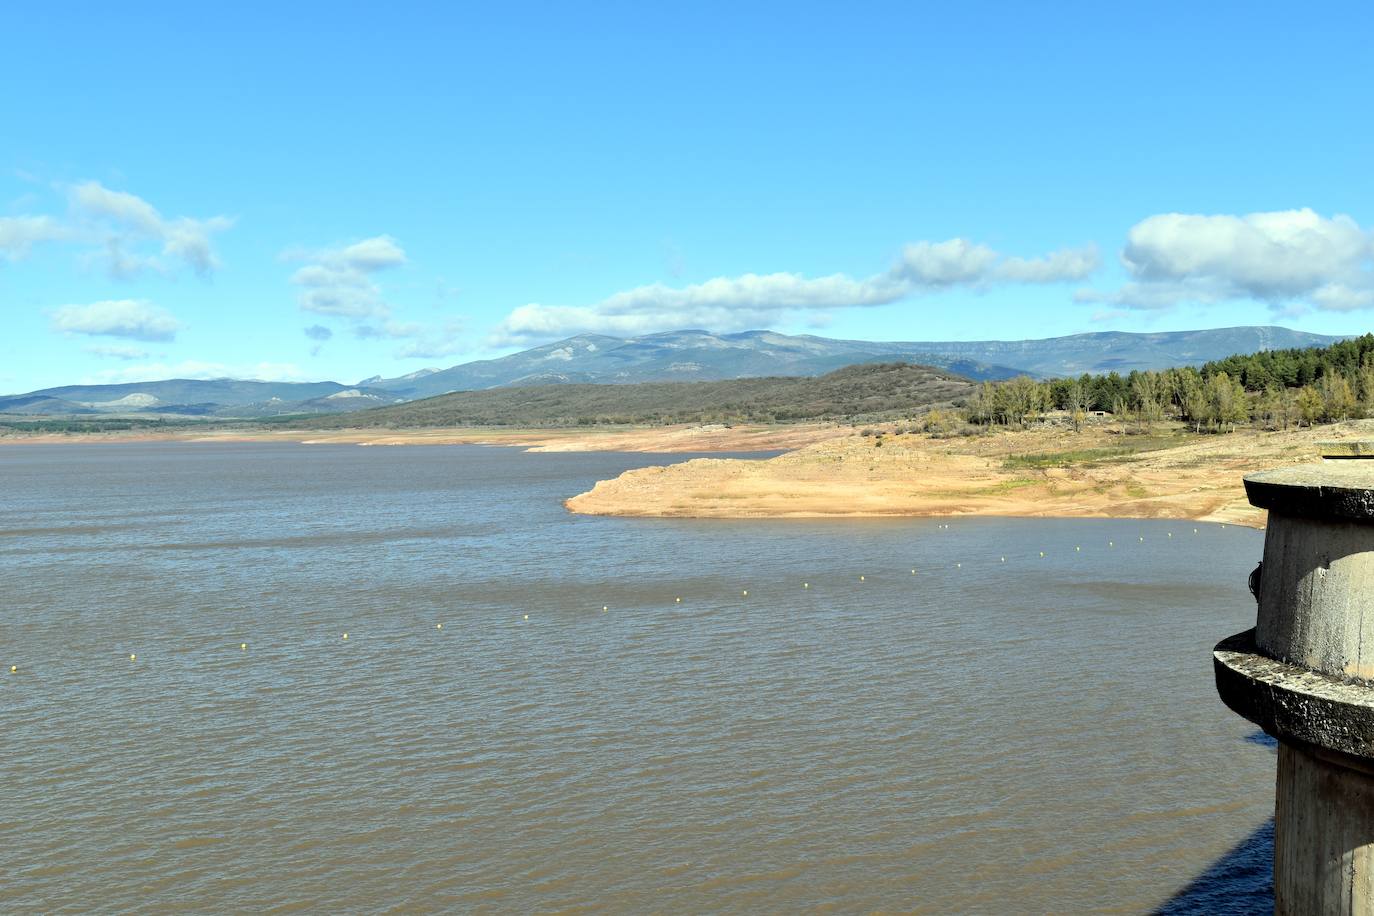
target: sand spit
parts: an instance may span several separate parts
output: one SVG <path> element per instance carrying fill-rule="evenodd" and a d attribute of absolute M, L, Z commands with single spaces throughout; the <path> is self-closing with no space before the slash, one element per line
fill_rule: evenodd
<path fill-rule="evenodd" d="M 1175 518 L 1263 527 L 1264 513 L 1248 505 L 1241 480 L 1246 473 L 1320 457 L 1317 441 L 1374 435 L 1369 420 L 1307 430 L 1283 432 L 1240 431 L 1224 435 L 1196 436 L 1175 427 L 1143 435 L 1127 435 L 1120 427 L 1103 425 L 1081 431 L 1045 428 L 937 441 L 922 434 L 886 435 L 881 438 L 846 434 L 768 460 L 698 459 L 674 465 L 631 470 L 567 501 L 570 511 L 587 514 L 648 517 L 789 518 L 981 515 L 985 516 Z"/>

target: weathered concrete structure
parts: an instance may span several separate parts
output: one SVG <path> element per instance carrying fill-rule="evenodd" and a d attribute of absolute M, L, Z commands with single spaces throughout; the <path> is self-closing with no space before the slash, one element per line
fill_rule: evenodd
<path fill-rule="evenodd" d="M 1328 462 L 1253 475 L 1244 480 L 1251 503 L 1270 511 L 1261 572 L 1252 583 L 1258 602 L 1257 627 L 1222 641 L 1214 651 L 1216 683 L 1223 702 L 1279 740 L 1275 824 L 1275 912 L 1281 914 L 1374 914 L 1374 459 L 1374 448 L 1365 443 L 1328 449 Z"/>

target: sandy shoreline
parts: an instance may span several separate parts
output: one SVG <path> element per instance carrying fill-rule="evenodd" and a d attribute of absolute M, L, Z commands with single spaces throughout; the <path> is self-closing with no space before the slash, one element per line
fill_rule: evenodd
<path fill-rule="evenodd" d="M 173 441 L 205 443 L 226 442 L 298 442 L 304 444 L 350 444 L 367 446 L 452 445 L 483 445 L 517 447 L 536 452 L 580 452 L 613 451 L 662 453 L 775 451 L 797 448 L 838 435 L 841 430 L 832 424 L 799 424 L 786 426 L 740 425 L 625 427 L 609 429 L 502 429 L 486 428 L 291 430 L 251 429 L 150 431 L 138 430 L 97 433 L 41 433 L 0 436 L 0 445 L 51 444 L 72 444 Z"/>
<path fill-rule="evenodd" d="M 575 513 L 632 517 L 750 518 L 813 518 L 976 515 L 980 516 L 1169 518 L 1263 526 L 1264 514 L 1246 501 L 1241 478 L 1247 473 L 1319 458 L 1319 441 L 1371 437 L 1374 421 L 1355 422 L 1288 432 L 1241 431 L 1213 436 L 1188 435 L 1177 427 L 1162 427 L 1147 435 L 1128 435 L 1118 424 L 1103 424 L 1078 431 L 1049 427 L 943 440 L 913 433 L 897 435 L 879 424 L 883 437 L 857 435 L 853 427 L 830 424 L 647 427 L 604 429 L 521 429 L 187 430 L 68 434 L 50 433 L 0 437 L 0 445 L 173 441 L 196 442 L 289 442 L 370 446 L 468 444 L 517 447 L 539 452 L 615 451 L 661 453 L 785 451 L 772 459 L 698 458 L 672 465 L 631 470 L 565 502 Z"/>
<path fill-rule="evenodd" d="M 1250 506 L 1244 492 L 1242 476 L 1263 469 L 1319 459 L 1318 441 L 1365 436 L 1369 426 L 1352 423 L 1290 432 L 1241 431 L 1216 436 L 1126 436 L 1117 428 L 1005 431 L 964 439 L 935 440 L 922 435 L 886 435 L 880 447 L 875 437 L 844 435 L 766 460 L 698 459 L 670 466 L 634 469 L 566 501 L 567 508 L 577 513 L 640 517 L 744 518 L 798 518 L 946 516 L 1172 518 L 1263 527 L 1265 513 Z"/>

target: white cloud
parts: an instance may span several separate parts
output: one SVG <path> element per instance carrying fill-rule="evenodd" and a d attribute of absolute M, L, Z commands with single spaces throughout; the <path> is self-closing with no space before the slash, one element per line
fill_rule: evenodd
<path fill-rule="evenodd" d="M 1307 209 L 1256 213 L 1241 216 L 1168 213 L 1151 216 L 1131 228 L 1121 259 L 1133 280 L 1116 291 L 1080 291 L 1078 300 L 1104 302 L 1135 309 L 1161 309 L 1186 301 L 1204 303 L 1241 299 L 1258 300 L 1280 310 L 1309 304 L 1317 308 L 1340 311 L 1374 307 L 1374 235 L 1343 214 L 1327 218 Z"/>
<path fill-rule="evenodd" d="M 358 271 L 370 272 L 400 266 L 406 263 L 406 257 L 404 252 L 391 237 L 384 235 L 364 240 L 346 247 L 339 253 L 342 261 Z"/>
<path fill-rule="evenodd" d="M 1007 258 L 997 269 L 996 273 L 999 279 L 1013 283 L 1050 283 L 1084 279 L 1096 270 L 1100 263 L 1100 257 L 1096 244 L 1075 249 L 1061 249 L 1043 257 L 1026 259 L 1015 257 Z"/>
<path fill-rule="evenodd" d="M 35 244 L 67 238 L 67 230 L 58 221 L 47 216 L 19 216 L 17 217 L 0 217 L 0 258 L 8 260 L 17 260 L 27 255 Z"/>
<path fill-rule="evenodd" d="M 362 324 L 354 327 L 353 334 L 359 339 L 396 339 L 417 337 L 423 334 L 425 330 L 424 326 L 416 323 L 398 322 L 389 319 L 375 325 Z"/>
<path fill-rule="evenodd" d="M 69 200 L 75 207 L 92 216 L 104 217 L 127 226 L 150 237 L 156 237 L 161 234 L 163 219 L 156 209 L 146 201 L 130 193 L 110 190 L 95 181 L 88 181 L 72 187 L 69 192 Z"/>
<path fill-rule="evenodd" d="M 467 352 L 470 348 L 455 336 L 446 336 L 441 334 L 416 340 L 399 347 L 393 354 L 396 358 L 441 359 Z"/>
<path fill-rule="evenodd" d="M 82 348 L 85 352 L 95 355 L 129 361 L 148 358 L 149 353 L 145 350 L 137 347 L 121 345 L 92 345 Z"/>
<path fill-rule="evenodd" d="M 514 309 L 492 333 L 492 345 L 520 344 L 589 332 L 630 335 L 677 327 L 701 327 L 730 330 L 766 325 L 793 314 L 889 304 L 914 295 L 927 294 L 957 286 L 983 288 L 1002 283 L 1050 283 L 1082 279 L 1098 265 L 1096 248 L 1067 249 L 1034 259 L 1006 258 L 988 247 L 958 238 L 936 243 L 920 242 L 905 246 L 898 260 L 886 271 L 863 279 L 841 274 L 809 279 L 797 273 L 747 274 L 737 277 L 722 277 L 682 287 L 653 284 L 619 292 L 591 306 L 529 304 Z"/>
<path fill-rule="evenodd" d="M 899 264 L 892 272 L 905 277 L 918 286 L 939 288 L 977 281 L 986 278 L 998 258 L 996 252 L 986 246 L 957 238 L 937 243 L 923 241 L 904 246 Z"/>
<path fill-rule="evenodd" d="M 167 219 L 149 202 L 131 193 L 112 190 L 95 181 L 88 181 L 72 186 L 68 191 L 68 198 L 82 235 L 98 242 L 106 268 L 113 277 L 129 278 L 144 270 L 169 271 L 169 262 L 183 265 L 206 277 L 220 266 L 211 241 L 212 235 L 231 227 L 232 220 L 223 216 L 200 219 L 185 217 Z M 151 243 L 160 246 L 158 255 L 139 253 L 138 249 Z"/>
<path fill-rule="evenodd" d="M 146 341 L 171 341 L 181 326 L 172 314 L 143 300 L 107 300 L 84 305 L 66 305 L 55 310 L 51 316 L 51 328 L 62 333 L 118 337 Z"/>
<path fill-rule="evenodd" d="M 381 289 L 372 278 L 373 273 L 406 264 L 406 255 L 393 238 L 383 235 L 361 241 L 345 247 L 309 253 L 290 253 L 286 256 L 309 261 L 292 275 L 291 281 L 300 288 L 299 305 L 305 311 L 354 319 L 387 318 L 391 310 L 383 298 Z"/>
<path fill-rule="evenodd" d="M 451 321 L 441 325 L 395 320 L 375 276 L 380 272 L 406 265 L 409 259 L 395 238 L 380 235 L 344 246 L 316 251 L 296 250 L 285 252 L 283 258 L 308 262 L 292 274 L 291 281 L 300 288 L 298 303 L 303 311 L 343 318 L 351 323 L 351 333 L 356 339 L 404 341 L 393 354 L 398 358 L 442 358 L 468 349 L 460 343 L 462 322 Z M 315 340 L 328 339 L 311 334 L 317 326 L 305 332 Z"/>
<path fill-rule="evenodd" d="M 460 342 L 464 324 L 460 321 L 450 321 L 440 326 L 409 322 L 387 320 L 374 325 L 358 325 L 353 330 L 354 335 L 360 339 L 387 339 L 408 341 L 392 354 L 398 358 L 441 358 L 465 351 L 467 347 Z"/>

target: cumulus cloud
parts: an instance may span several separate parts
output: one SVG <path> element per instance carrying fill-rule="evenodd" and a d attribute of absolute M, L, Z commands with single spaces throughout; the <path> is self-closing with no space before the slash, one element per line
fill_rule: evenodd
<path fill-rule="evenodd" d="M 401 346 L 393 353 L 398 358 L 440 359 L 466 352 L 469 348 L 462 338 L 462 323 L 454 322 L 437 329 L 427 329 L 414 339 Z"/>
<path fill-rule="evenodd" d="M 467 348 L 460 342 L 464 324 L 460 321 L 450 321 L 439 326 L 427 324 L 387 320 L 379 323 L 358 325 L 353 329 L 354 337 L 365 340 L 402 340 L 407 341 L 392 354 L 398 358 L 441 358 L 461 352 Z"/>
<path fill-rule="evenodd" d="M 224 215 L 201 219 L 186 217 L 166 218 L 149 202 L 131 193 L 109 189 L 94 180 L 72 186 L 68 191 L 68 200 L 76 220 L 75 232 L 98 242 L 97 256 L 112 276 L 127 279 L 145 270 L 169 272 L 173 265 L 180 264 L 203 276 L 208 276 L 221 265 L 212 245 L 212 236 L 230 227 L 233 221 Z M 157 254 L 146 253 L 149 245 L 156 246 Z"/>
<path fill-rule="evenodd" d="M 307 338 L 319 342 L 329 341 L 333 336 L 333 331 L 326 326 L 315 324 L 304 329 L 304 333 Z"/>
<path fill-rule="evenodd" d="M 27 256 L 34 245 L 45 242 L 60 240 L 67 237 L 69 231 L 56 220 L 47 216 L 20 216 L 16 217 L 0 217 L 0 258 L 13 261 Z"/>
<path fill-rule="evenodd" d="M 182 326 L 172 314 L 144 300 L 107 300 L 84 305 L 66 305 L 55 310 L 50 317 L 53 330 L 69 334 L 119 337 L 144 341 L 171 341 Z"/>
<path fill-rule="evenodd" d="M 122 345 L 93 345 L 82 348 L 86 352 L 94 355 L 128 361 L 148 358 L 149 353 L 145 350 L 137 347 Z"/>
<path fill-rule="evenodd" d="M 391 237 L 383 235 L 361 241 L 344 247 L 309 253 L 291 253 L 286 256 L 309 262 L 292 275 L 291 281 L 300 288 L 299 305 L 303 310 L 314 313 L 356 319 L 386 318 L 391 312 L 373 275 L 380 271 L 406 264 L 405 252 Z"/>
<path fill-rule="evenodd" d="M 1080 290 L 1079 301 L 1103 302 L 1131 309 L 1162 309 L 1183 302 L 1209 303 L 1237 299 L 1259 300 L 1281 311 L 1308 305 L 1324 310 L 1343 311 L 1374 307 L 1374 235 L 1345 214 L 1326 217 L 1305 209 L 1234 215 L 1161 214 L 1148 217 L 1132 227 L 1120 257 L 1132 280 L 1115 291 Z"/>
<path fill-rule="evenodd" d="M 359 339 L 396 339 L 416 337 L 424 332 L 424 327 L 419 324 L 388 320 L 375 324 L 363 324 L 353 327 L 353 335 Z"/>
<path fill-rule="evenodd" d="M 772 323 L 789 315 L 889 304 L 914 295 L 928 294 L 958 286 L 981 288 L 1008 283 L 1052 283 L 1083 279 L 1099 265 L 1096 247 L 1060 250 L 1039 258 L 1008 258 L 984 245 L 958 238 L 940 242 L 918 242 L 905 246 L 896 262 L 887 271 L 860 279 L 842 273 L 811 279 L 795 273 L 747 274 L 737 277 L 722 277 L 682 287 L 653 284 L 619 292 L 591 306 L 527 304 L 513 310 L 492 334 L 492 345 L 520 344 L 585 332 L 631 335 L 674 327 L 695 326 L 726 330 Z"/>

